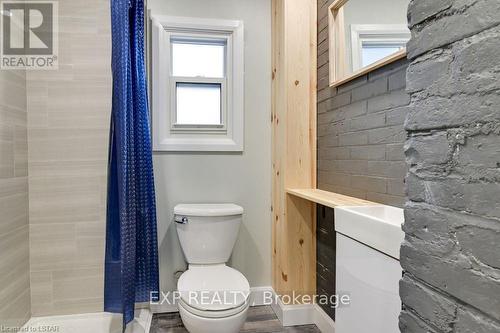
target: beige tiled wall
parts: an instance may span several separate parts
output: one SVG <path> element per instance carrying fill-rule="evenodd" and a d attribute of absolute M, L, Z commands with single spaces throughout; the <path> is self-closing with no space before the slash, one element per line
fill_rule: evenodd
<path fill-rule="evenodd" d="M 29 260 L 28 211 L 28 184 L 27 141 L 26 84 L 25 71 L 12 71 L 0 70 L 0 327 L 19 327 L 29 318 L 30 312 Z"/>
<path fill-rule="evenodd" d="M 103 311 L 103 269 L 104 259 L 106 180 L 109 120 L 111 105 L 111 75 L 110 64 L 111 50 L 109 0 L 59 0 L 59 71 L 32 71 L 27 74 L 29 163 L 29 176 L 30 196 L 29 201 L 32 314 L 36 316 L 43 315 Z"/>

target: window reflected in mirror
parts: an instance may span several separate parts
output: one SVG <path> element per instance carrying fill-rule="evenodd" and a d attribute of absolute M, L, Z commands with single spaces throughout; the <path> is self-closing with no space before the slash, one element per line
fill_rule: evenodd
<path fill-rule="evenodd" d="M 367 71 L 374 69 L 405 56 L 406 52 L 406 44 L 410 38 L 410 32 L 407 26 L 407 8 L 410 0 L 337 0 L 332 3 L 329 12 L 330 84 L 334 86 L 354 78 Z"/>

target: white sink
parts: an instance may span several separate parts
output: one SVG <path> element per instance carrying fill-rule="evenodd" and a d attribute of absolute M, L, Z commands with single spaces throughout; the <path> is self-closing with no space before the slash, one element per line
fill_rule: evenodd
<path fill-rule="evenodd" d="M 335 227 L 336 231 L 377 250 L 399 260 L 399 255 L 401 243 L 404 239 L 404 233 L 401 226 L 404 222 L 404 214 L 402 209 L 384 205 L 375 205 L 373 206 L 353 206 L 339 207 L 335 208 Z"/>

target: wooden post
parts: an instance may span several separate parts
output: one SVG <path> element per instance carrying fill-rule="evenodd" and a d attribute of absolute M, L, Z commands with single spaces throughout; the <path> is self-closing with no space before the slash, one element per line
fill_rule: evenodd
<path fill-rule="evenodd" d="M 273 287 L 279 295 L 289 295 L 293 292 L 310 295 L 316 292 L 316 227 L 315 204 L 301 198 L 291 196 L 286 193 L 286 188 L 316 188 L 316 114 L 317 10 L 316 0 L 272 0 L 273 55 L 272 82 L 273 174 Z"/>

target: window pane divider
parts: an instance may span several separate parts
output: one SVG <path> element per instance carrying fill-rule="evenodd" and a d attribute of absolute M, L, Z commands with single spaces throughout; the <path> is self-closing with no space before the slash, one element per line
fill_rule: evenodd
<path fill-rule="evenodd" d="M 172 80 L 174 86 L 178 83 L 194 83 L 192 84 L 201 83 L 208 83 L 221 84 L 221 85 L 225 84 L 226 79 L 224 78 L 199 77 L 191 77 L 175 76 L 171 76 L 171 80 Z"/>
<path fill-rule="evenodd" d="M 176 132 L 204 132 L 208 133 L 213 132 L 227 133 L 227 106 L 226 83 L 226 78 L 195 77 L 171 76 L 172 87 L 170 97 L 171 95 L 171 108 L 173 111 L 171 114 L 171 131 Z M 177 114 L 177 104 L 176 89 L 178 83 L 199 84 L 215 84 L 221 86 L 221 124 L 180 124 L 176 122 Z"/>

